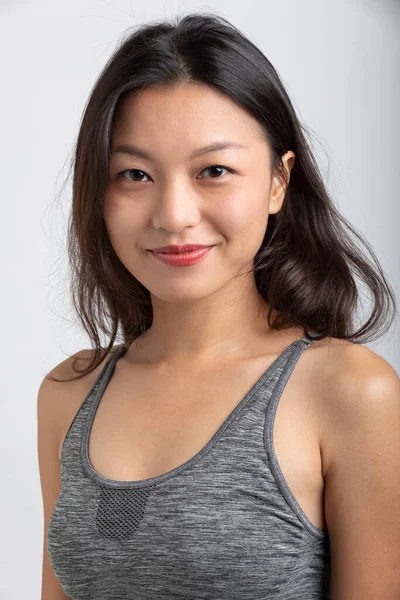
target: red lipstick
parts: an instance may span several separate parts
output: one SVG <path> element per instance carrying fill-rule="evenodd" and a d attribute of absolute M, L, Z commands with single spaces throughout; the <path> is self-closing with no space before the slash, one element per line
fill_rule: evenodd
<path fill-rule="evenodd" d="M 179 253 L 186 252 L 203 248 L 210 247 L 209 245 L 193 244 L 187 244 L 183 245 L 170 245 L 151 249 L 151 251 L 161 252 L 174 253 Z"/>
<path fill-rule="evenodd" d="M 185 246 L 167 246 L 166 249 L 157 249 L 149 251 L 155 258 L 167 264 L 175 266 L 188 266 L 196 264 L 206 257 L 214 246 L 187 245 Z M 188 249 L 188 251 L 182 251 L 182 249 Z M 179 247 L 179 253 L 177 250 Z"/>

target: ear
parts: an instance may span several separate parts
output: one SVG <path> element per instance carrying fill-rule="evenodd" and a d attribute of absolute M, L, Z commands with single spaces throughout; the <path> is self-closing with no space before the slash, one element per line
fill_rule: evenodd
<path fill-rule="evenodd" d="M 282 207 L 288 185 L 289 185 L 290 175 L 295 159 L 295 155 L 292 151 L 288 151 L 281 159 L 285 170 L 286 181 L 282 180 L 282 176 L 274 175 L 270 191 L 269 208 L 269 214 L 276 214 Z"/>

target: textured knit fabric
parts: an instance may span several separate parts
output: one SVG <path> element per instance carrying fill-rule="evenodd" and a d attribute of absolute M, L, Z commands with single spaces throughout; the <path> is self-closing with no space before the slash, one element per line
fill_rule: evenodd
<path fill-rule="evenodd" d="M 88 438 L 95 413 L 118 359 L 126 350 L 124 346 L 116 346 L 72 421 L 63 445 L 60 464 L 62 487 L 51 517 L 48 532 L 48 552 L 52 567 L 66 594 L 74 600 L 329 600 L 330 558 L 328 533 L 311 523 L 292 494 L 283 476 L 273 449 L 272 431 L 277 406 L 285 386 L 302 352 L 314 341 L 305 336 L 291 344 L 273 362 L 238 404 L 208 443 L 187 462 L 162 475 L 139 481 L 118 481 L 105 478 L 94 470 L 88 458 Z"/>

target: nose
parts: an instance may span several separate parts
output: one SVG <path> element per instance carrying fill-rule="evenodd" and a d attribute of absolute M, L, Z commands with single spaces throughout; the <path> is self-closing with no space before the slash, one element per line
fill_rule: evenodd
<path fill-rule="evenodd" d="M 187 227 L 191 227 L 196 226 L 199 222 L 201 217 L 200 210 L 200 200 L 189 186 L 176 180 L 165 186 L 160 194 L 160 197 L 156 200 L 152 215 L 152 225 L 157 229 L 164 229 L 171 232 L 178 232 Z"/>

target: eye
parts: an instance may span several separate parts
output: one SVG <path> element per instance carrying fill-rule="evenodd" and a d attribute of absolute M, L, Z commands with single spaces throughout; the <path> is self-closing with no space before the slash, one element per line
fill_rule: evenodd
<path fill-rule="evenodd" d="M 122 178 L 125 178 L 125 174 L 132 174 L 137 173 L 142 174 L 138 176 L 148 175 L 144 171 L 137 169 L 127 169 L 117 173 L 116 178 L 118 180 Z M 221 165 L 211 165 L 203 170 L 202 173 L 206 171 L 210 171 L 214 170 L 214 173 L 220 173 L 221 168 L 222 169 L 233 174 L 234 172 L 231 168 L 225 167 Z M 133 180 L 128 177 L 128 180 L 132 181 L 136 181 L 136 182 L 140 183 L 144 180 Z M 222 178 L 218 176 L 215 177 L 213 176 L 209 178 L 215 179 Z"/>
<path fill-rule="evenodd" d="M 225 167 L 221 165 L 212 165 L 203 170 L 202 172 L 215 169 L 223 169 L 227 171 L 232 173 L 234 172 L 232 169 Z M 210 177 L 213 178 L 222 178 L 220 177 Z M 218 171 L 217 172 L 218 174 Z"/>
<path fill-rule="evenodd" d="M 135 172 L 138 173 L 142 174 L 147 175 L 144 171 L 137 169 L 127 169 L 117 173 L 116 178 L 118 181 L 120 178 L 124 178 L 124 176 L 126 173 L 131 174 Z M 139 182 L 141 182 L 140 180 Z"/>

